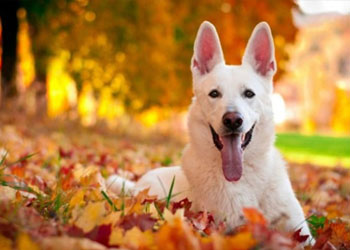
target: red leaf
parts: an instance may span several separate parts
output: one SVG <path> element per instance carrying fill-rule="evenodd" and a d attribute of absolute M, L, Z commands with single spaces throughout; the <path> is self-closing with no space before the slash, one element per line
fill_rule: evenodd
<path fill-rule="evenodd" d="M 300 234 L 301 232 L 301 228 L 299 229 L 293 233 L 293 236 L 292 236 L 294 240 L 300 243 L 301 243 L 305 242 L 308 238 L 310 236 L 306 235 L 302 235 Z"/>
<path fill-rule="evenodd" d="M 69 227 L 67 230 L 67 234 L 72 237 L 87 238 L 100 243 L 108 247 L 110 246 L 109 243 L 109 238 L 112 230 L 110 224 L 106 225 L 101 225 L 96 227 L 88 233 L 84 233 L 83 230 L 75 226 Z"/>
<path fill-rule="evenodd" d="M 329 227 L 326 231 L 322 232 L 317 239 L 315 244 L 312 249 L 323 249 L 323 247 L 327 244 L 328 240 L 331 236 L 332 235 L 332 231 Z"/>
<path fill-rule="evenodd" d="M 60 173 L 66 175 L 70 173 L 71 173 L 74 168 L 74 164 L 71 164 L 67 166 L 62 166 L 60 169 Z"/>
<path fill-rule="evenodd" d="M 83 230 L 74 225 L 73 226 L 69 226 L 66 230 L 68 231 L 66 231 L 69 236 L 76 237 L 84 237 L 85 234 L 84 234 Z"/>
<path fill-rule="evenodd" d="M 41 191 L 45 191 L 47 187 L 47 183 L 38 175 L 36 175 L 31 178 L 31 183 L 32 185 L 36 185 Z"/>
<path fill-rule="evenodd" d="M 185 217 L 187 212 L 188 213 L 189 210 L 192 204 L 187 198 L 184 199 L 178 202 L 173 202 L 172 205 L 172 210 L 171 208 L 172 213 L 174 213 L 179 209 L 184 208 L 185 210 Z"/>
<path fill-rule="evenodd" d="M 71 158 L 73 156 L 73 152 L 72 150 L 68 150 L 66 151 L 62 148 L 60 146 L 59 150 L 59 154 L 61 158 Z"/>
<path fill-rule="evenodd" d="M 101 166 L 106 166 L 109 161 L 109 158 L 107 154 L 101 154 L 99 160 L 95 163 Z"/>
<path fill-rule="evenodd" d="M 152 229 L 157 220 L 153 218 L 152 218 L 150 214 L 136 214 L 135 213 L 128 215 L 124 216 L 120 224 L 118 225 L 121 227 L 125 230 L 129 230 L 133 228 L 135 226 L 141 229 L 141 231 L 145 231 L 149 229 Z"/>
<path fill-rule="evenodd" d="M 0 225 L 0 235 L 2 235 L 9 239 L 14 240 L 16 237 L 17 232 L 18 228 L 12 224 L 5 222 L 1 222 Z"/>
<path fill-rule="evenodd" d="M 86 234 L 86 238 L 87 237 L 92 240 L 100 243 L 106 246 L 109 246 L 109 239 L 111 232 L 111 226 L 110 224 L 108 225 L 101 225 L 97 227 L 96 226 L 93 230 Z"/>
<path fill-rule="evenodd" d="M 147 203 L 152 203 L 156 201 L 158 199 L 155 198 L 153 199 L 144 199 L 141 203 L 141 205 L 145 205 Z"/>
<path fill-rule="evenodd" d="M 216 227 L 213 216 L 209 213 L 205 211 L 203 212 L 201 211 L 195 216 L 191 219 L 191 221 L 195 228 L 199 230 L 203 231 L 208 234 L 210 234 L 214 228 L 215 230 L 216 228 Z"/>

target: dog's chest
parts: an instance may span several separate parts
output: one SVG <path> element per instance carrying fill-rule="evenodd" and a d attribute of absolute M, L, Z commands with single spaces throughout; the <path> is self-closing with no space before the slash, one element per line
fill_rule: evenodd
<path fill-rule="evenodd" d="M 207 183 L 202 186 L 198 185 L 192 187 L 193 203 L 195 210 L 206 210 L 211 212 L 217 220 L 226 220 L 231 226 L 235 226 L 239 225 L 243 223 L 242 218 L 242 208 L 247 207 L 259 207 L 259 200 L 261 200 L 261 192 L 259 192 L 253 187 L 248 183 L 243 180 L 239 185 L 234 185 L 231 183 Z"/>
<path fill-rule="evenodd" d="M 255 168 L 246 164 L 243 169 L 243 176 L 238 182 L 229 182 L 225 180 L 221 167 L 221 163 L 213 159 L 218 157 L 212 157 L 208 154 L 202 157 L 198 157 L 192 150 L 186 150 L 183 159 L 183 167 L 191 189 L 191 197 L 194 210 L 205 210 L 211 212 L 217 220 L 226 220 L 232 226 L 236 226 L 242 224 L 242 208 L 247 207 L 253 207 L 260 208 L 259 202 L 263 200 L 263 193 L 266 189 L 267 181 L 266 171 L 261 168 Z"/>

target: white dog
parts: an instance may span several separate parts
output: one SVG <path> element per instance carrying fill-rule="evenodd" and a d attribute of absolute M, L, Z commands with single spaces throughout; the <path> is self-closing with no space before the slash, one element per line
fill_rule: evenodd
<path fill-rule="evenodd" d="M 276 71 L 273 40 L 270 29 L 267 23 L 263 22 L 256 26 L 249 40 L 241 65 L 226 65 L 217 33 L 215 28 L 210 22 L 203 22 L 199 29 L 195 42 L 191 68 L 193 79 L 194 98 L 190 108 L 188 120 L 189 142 L 183 153 L 182 167 L 170 167 L 154 169 L 145 174 L 138 182 L 134 183 L 117 176 L 111 176 L 107 182 L 111 189 L 117 193 L 121 191 L 122 186 L 135 194 L 146 188 L 150 188 L 150 193 L 164 199 L 175 175 L 175 185 L 172 193 L 176 195 L 173 200 L 180 200 L 187 196 L 192 202 L 195 210 L 209 210 L 217 220 L 225 220 L 230 226 L 234 227 L 242 224 L 242 207 L 254 207 L 260 210 L 269 221 L 278 221 L 276 227 L 291 231 L 302 228 L 301 234 L 311 235 L 301 207 L 293 192 L 284 161 L 274 145 L 275 136 L 271 100 L 273 85 L 272 79 Z"/>

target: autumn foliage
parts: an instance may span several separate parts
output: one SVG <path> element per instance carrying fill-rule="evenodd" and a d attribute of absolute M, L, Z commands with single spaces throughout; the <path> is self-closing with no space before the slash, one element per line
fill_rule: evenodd
<path fill-rule="evenodd" d="M 179 163 L 179 152 L 183 146 L 178 137 L 163 138 L 159 135 L 143 135 L 146 141 L 152 138 L 153 143 L 151 148 L 139 135 L 137 140 L 128 137 L 112 136 L 111 132 L 71 127 L 67 127 L 63 130 L 58 129 L 61 125 L 48 122 L 27 126 L 27 122 L 6 120 L 0 131 L 0 202 L 0 249 L 7 249 L 63 249 L 103 249 L 117 247 L 128 249 L 253 249 L 257 248 L 276 249 L 298 249 L 300 243 L 306 243 L 311 239 L 301 234 L 297 227 L 294 232 L 282 232 L 272 228 L 278 221 L 267 221 L 261 213 L 253 208 L 244 208 L 242 215 L 245 219 L 245 224 L 238 228 L 229 228 L 224 221 L 216 221 L 208 211 L 195 212 L 191 211 L 191 202 L 187 199 L 177 202 L 155 199 L 145 190 L 134 197 L 126 193 L 117 196 L 109 191 L 104 181 L 107 176 L 115 172 L 135 181 L 148 169 L 162 165 Z M 339 168 L 324 169 L 308 165 L 292 165 L 290 171 L 294 188 L 307 216 L 310 227 L 315 238 L 315 245 L 306 249 L 350 249 L 349 210 L 350 189 L 349 182 L 350 176 L 348 170 Z"/>
<path fill-rule="evenodd" d="M 75 86 L 82 99 L 87 95 L 93 95 L 97 103 L 111 99 L 116 100 L 108 104 L 123 113 L 124 109 L 135 112 L 156 106 L 181 108 L 188 105 L 192 94 L 191 87 L 190 62 L 193 52 L 193 43 L 200 23 L 206 20 L 213 22 L 217 28 L 221 38 L 227 63 L 240 63 L 242 55 L 251 32 L 258 22 L 267 21 L 272 28 L 276 42 L 276 54 L 279 62 L 286 60 L 288 56 L 285 50 L 285 45 L 293 40 L 296 32 L 292 22 L 291 9 L 294 1 L 244 1 L 240 0 L 170 1 L 116 1 L 62 0 L 58 1 L 22 1 L 27 14 L 27 19 L 29 24 L 36 70 L 38 78 L 47 81 L 49 98 L 56 98 L 51 102 L 64 103 L 62 110 L 66 111 L 76 104 L 69 97 Z M 51 115 L 58 115 L 54 106 Z"/>
<path fill-rule="evenodd" d="M 283 214 L 274 221 L 268 221 L 262 213 L 255 208 L 247 207 L 242 210 L 243 225 L 231 229 L 225 221 L 216 221 L 209 211 L 193 211 L 191 202 L 187 199 L 176 202 L 171 201 L 174 194 L 169 189 L 167 199 L 158 199 L 144 190 L 136 196 L 123 192 L 119 195 L 112 193 L 104 182 L 109 175 L 118 174 L 135 182 L 147 171 L 156 167 L 180 164 L 181 152 L 187 139 L 183 136 L 184 116 L 182 111 L 190 102 L 192 93 L 189 67 L 195 35 L 201 22 L 207 20 L 215 24 L 219 33 L 227 63 L 239 64 L 251 31 L 258 22 L 267 21 L 272 28 L 276 49 L 276 58 L 280 67 L 277 78 L 284 72 L 288 55 L 285 50 L 287 44 L 293 41 L 296 31 L 292 23 L 291 9 L 294 5 L 293 0 L 275 1 L 245 0 L 161 1 L 131 0 L 116 1 L 110 0 L 40 0 L 34 1 L 20 1 L 21 7 L 17 13 L 19 23 L 17 52 L 18 56 L 16 82 L 19 96 L 5 101 L 0 113 L 0 249 L 184 249 L 223 250 L 274 249 L 350 249 L 350 170 L 341 166 L 340 157 L 348 157 L 348 151 L 341 148 L 348 142 L 347 138 L 332 149 L 334 169 L 306 164 L 290 164 L 289 172 L 296 195 L 304 210 L 313 238 L 303 235 L 297 226 L 291 233 L 274 228 L 287 216 Z M 341 108 L 349 103 L 347 90 L 339 89 L 334 93 L 337 98 L 335 113 L 339 118 L 331 121 L 337 131 L 348 131 L 349 112 Z M 304 148 L 313 158 L 318 148 L 308 146 L 315 142 L 309 138 Z M 314 131 L 315 125 L 311 116 L 306 115 L 305 122 L 306 131 Z M 323 64 L 316 52 L 307 65 Z M 160 119 L 174 114 L 176 122 L 158 123 Z M 155 131 L 144 128 L 141 123 L 146 126 L 157 124 Z M 324 140 L 322 145 L 340 142 L 335 140 Z M 312 108 L 311 114 L 323 115 Z M 327 85 L 326 80 L 314 86 Z M 302 75 L 302 71 L 294 71 L 298 77 Z M 109 121 L 99 124 L 99 119 Z M 41 116 L 47 110 L 48 117 Z M 300 138 L 292 134 L 295 141 Z M 331 150 L 329 145 L 323 152 Z M 308 101 L 317 100 L 311 96 Z M 112 132 L 107 127 L 116 128 Z"/>

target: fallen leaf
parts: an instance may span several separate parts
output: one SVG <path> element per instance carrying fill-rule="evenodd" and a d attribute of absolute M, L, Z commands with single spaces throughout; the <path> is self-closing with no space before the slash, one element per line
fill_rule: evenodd
<path fill-rule="evenodd" d="M 262 213 L 257 210 L 258 209 L 252 208 L 243 208 L 243 212 L 246 219 L 247 219 L 248 223 L 257 224 L 266 225 L 267 223 L 266 219 L 265 218 Z"/>
<path fill-rule="evenodd" d="M 234 236 L 229 238 L 226 240 L 225 249 L 231 249 L 234 245 L 234 249 L 237 250 L 248 250 L 253 248 L 257 243 L 255 239 L 253 237 L 251 233 L 252 232 L 241 232 Z"/>
<path fill-rule="evenodd" d="M 132 249 L 149 249 L 154 248 L 153 243 L 154 245 L 154 241 L 153 236 L 151 231 L 148 231 L 142 232 L 139 228 L 135 227 L 125 232 L 124 239 L 125 246 Z M 163 248 L 161 249 L 165 249 L 167 248 Z"/>
<path fill-rule="evenodd" d="M 16 245 L 18 250 L 38 250 L 40 249 L 38 244 L 33 241 L 29 236 L 28 234 L 24 233 L 20 233 L 20 234 L 17 239 Z"/>
<path fill-rule="evenodd" d="M 69 206 L 72 208 L 76 206 L 80 206 L 84 205 L 85 201 L 84 203 L 84 199 L 85 191 L 82 189 L 80 189 L 76 192 L 75 193 L 71 199 L 69 203 Z"/>
<path fill-rule="evenodd" d="M 9 250 L 13 249 L 12 245 L 12 241 L 8 238 L 0 234 L 0 249 L 3 250 Z"/>
<path fill-rule="evenodd" d="M 300 243 L 302 243 L 306 241 L 309 237 L 308 235 L 303 235 L 299 234 L 301 233 L 301 228 L 299 229 L 293 233 L 293 239 Z"/>
<path fill-rule="evenodd" d="M 119 246 L 123 244 L 124 242 L 124 230 L 122 228 L 118 227 L 113 227 L 112 231 L 110 235 L 109 241 L 109 245 L 114 246 Z"/>
<path fill-rule="evenodd" d="M 192 231 L 188 225 L 178 218 L 176 218 L 170 223 L 166 223 L 162 225 L 159 231 L 156 235 L 156 242 L 159 249 L 175 250 L 180 249 L 200 249 L 200 244 L 199 240 L 196 236 Z"/>
<path fill-rule="evenodd" d="M 133 227 L 137 227 L 143 231 L 145 231 L 149 229 L 152 229 L 157 220 L 153 218 L 152 218 L 150 214 L 136 214 L 135 213 L 128 215 L 124 216 L 119 224 L 119 226 L 123 228 L 125 230 L 129 230 L 133 228 Z"/>
<path fill-rule="evenodd" d="M 79 250 L 102 250 L 106 249 L 106 247 L 98 243 L 86 238 L 75 238 L 67 236 L 54 236 L 56 237 L 51 237 L 43 238 L 40 245 L 41 245 L 42 249 L 49 250 L 66 250 L 70 249 Z"/>
<path fill-rule="evenodd" d="M 80 228 L 86 233 L 90 231 L 102 221 L 104 217 L 106 211 L 105 206 L 105 202 L 90 202 L 83 210 L 83 211 L 77 220 L 74 224 L 78 227 Z"/>

